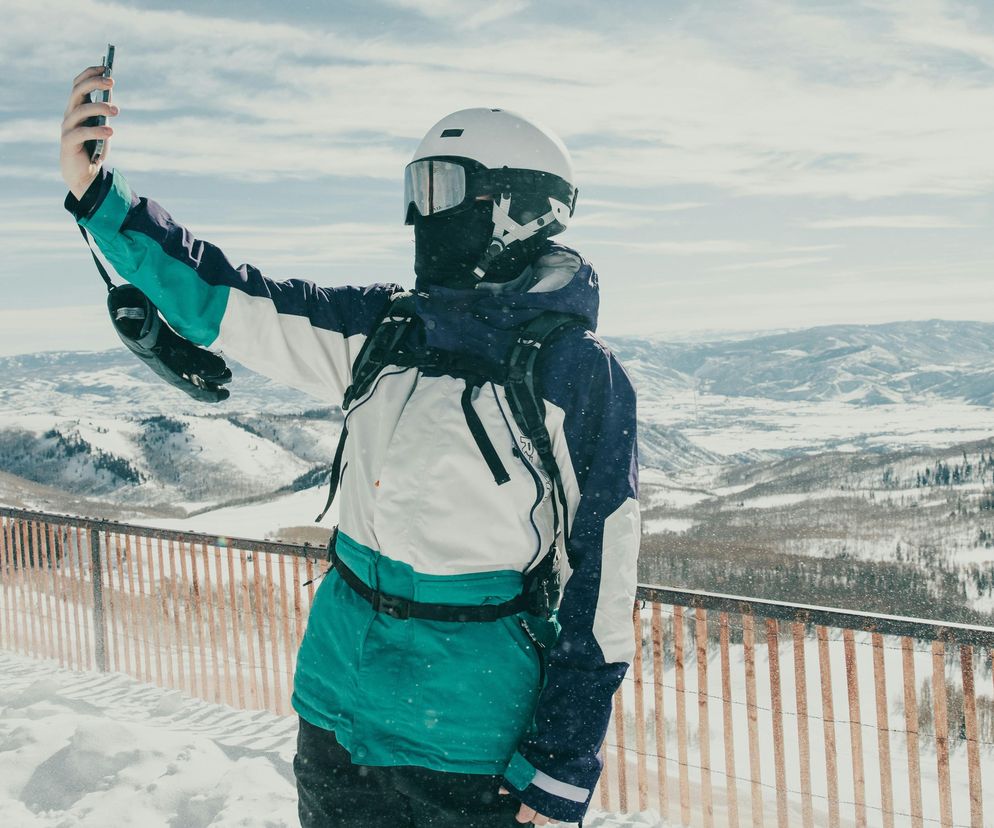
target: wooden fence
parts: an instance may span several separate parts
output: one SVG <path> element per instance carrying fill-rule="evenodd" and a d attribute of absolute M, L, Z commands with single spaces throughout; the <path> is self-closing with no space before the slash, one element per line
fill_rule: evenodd
<path fill-rule="evenodd" d="M 594 805 L 606 811 L 654 811 L 674 825 L 739 828 L 783 827 L 984 828 L 984 789 L 994 798 L 994 629 L 643 586 L 633 616 L 636 657 L 615 698 Z M 179 532 L 0 508 L 0 648 L 54 660 L 71 669 L 116 671 L 213 702 L 288 715 L 295 655 L 315 591 L 314 577 L 324 571 L 324 549 Z"/>

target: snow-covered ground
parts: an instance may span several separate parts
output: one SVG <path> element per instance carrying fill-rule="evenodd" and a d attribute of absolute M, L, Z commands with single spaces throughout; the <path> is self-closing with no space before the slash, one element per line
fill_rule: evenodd
<path fill-rule="evenodd" d="M 648 422 L 676 429 L 701 449 L 730 457 L 769 452 L 781 456 L 789 452 L 806 452 L 828 448 L 841 451 L 860 451 L 889 448 L 938 447 L 987 438 L 991 433 L 991 413 L 989 408 L 960 401 L 930 399 L 921 403 L 910 402 L 888 405 L 856 406 L 841 400 L 809 400 L 782 401 L 756 397 L 724 397 L 720 395 L 667 390 L 655 400 L 656 389 L 640 389 L 640 417 Z"/>
<path fill-rule="evenodd" d="M 682 533 L 688 531 L 697 524 L 694 520 L 679 518 L 654 518 L 643 521 L 642 527 L 644 532 L 652 534 L 663 532 Z"/>
<path fill-rule="evenodd" d="M 188 518 L 133 518 L 129 522 L 137 525 L 242 538 L 265 539 L 279 533 L 279 529 L 290 526 L 321 526 L 329 531 L 338 522 L 338 502 L 334 503 L 321 524 L 315 524 L 315 518 L 324 506 L 326 491 L 323 487 L 319 489 L 311 489 L 280 496 L 271 500 L 209 510 Z"/>
<path fill-rule="evenodd" d="M 296 797 L 291 767 L 295 721 L 259 711 L 247 712 L 187 699 L 176 692 L 142 684 L 121 675 L 77 673 L 58 669 L 54 664 L 0 653 L 0 824 L 7 826 L 59 826 L 129 826 L 183 828 L 195 826 L 295 826 Z"/>
<path fill-rule="evenodd" d="M 246 711 L 186 698 L 177 692 L 143 684 L 120 674 L 81 673 L 61 669 L 53 663 L 0 652 L 0 825 L 11 828 L 276 828 L 298 826 L 292 766 L 297 720 L 258 711 Z M 593 828 L 645 828 L 664 825 L 654 813 L 620 815 L 591 812 L 584 824 Z"/>

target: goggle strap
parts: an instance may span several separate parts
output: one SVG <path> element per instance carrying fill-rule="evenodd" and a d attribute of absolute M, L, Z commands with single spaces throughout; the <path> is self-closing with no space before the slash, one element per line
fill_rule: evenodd
<path fill-rule="evenodd" d="M 555 213 L 552 209 L 524 225 L 517 223 L 509 214 L 511 199 L 500 196 L 494 200 L 493 214 L 494 228 L 494 237 L 506 245 L 511 242 L 526 240 L 557 219 Z"/>
<path fill-rule="evenodd" d="M 518 224 L 509 214 L 511 199 L 501 196 L 494 199 L 493 214 L 494 228 L 491 243 L 473 271 L 478 280 L 484 279 L 491 263 L 499 255 L 512 243 L 526 240 L 557 219 L 553 209 L 525 225 Z"/>

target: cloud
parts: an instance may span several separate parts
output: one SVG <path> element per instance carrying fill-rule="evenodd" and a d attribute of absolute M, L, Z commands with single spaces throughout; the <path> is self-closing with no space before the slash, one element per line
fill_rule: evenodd
<path fill-rule="evenodd" d="M 517 14 L 529 6 L 528 0 L 486 0 L 482 2 L 468 2 L 464 0 L 384 0 L 388 5 L 415 12 L 434 20 L 442 21 L 458 29 L 474 29 L 486 24 L 495 22 Z"/>
<path fill-rule="evenodd" d="M 83 0 L 53 4 L 53 14 L 38 16 L 34 2 L 14 0 L 7 15 L 5 35 L 14 54 L 28 53 L 22 69 L 75 74 L 80 63 L 64 45 L 78 42 L 77 19 L 91 15 L 114 20 L 119 43 L 118 100 L 123 109 L 115 142 L 122 160 L 149 169 L 265 180 L 288 174 L 395 177 L 428 124 L 446 112 L 469 105 L 501 105 L 540 115 L 573 144 L 580 184 L 644 187 L 702 184 L 738 194 L 841 196 L 863 199 L 914 194 L 973 194 L 994 188 L 994 155 L 987 149 L 994 126 L 994 86 L 948 68 L 939 78 L 914 58 L 923 41 L 907 13 L 894 5 L 850 4 L 851 16 L 801 12 L 792 3 L 754 1 L 693 17 L 694 25 L 641 27 L 623 15 L 603 30 L 581 30 L 579 22 L 541 23 L 490 31 L 485 49 L 470 38 L 453 38 L 440 31 L 434 40 L 416 44 L 392 31 L 372 40 L 329 25 L 272 24 L 182 12 L 153 11 Z M 19 140 L 50 144 L 54 139 L 54 122 L 22 121 Z M 454 0 L 432 0 L 422 11 L 439 19 L 453 14 Z M 979 56 L 994 38 L 976 31 L 962 47 Z M 724 34 L 742 23 L 751 35 L 728 48 Z M 874 39 L 861 29 L 872 12 L 875 26 L 897 41 Z M 500 15 L 523 13 L 520 2 L 486 5 Z M 933 15 L 960 34 L 938 3 Z M 183 116 L 148 109 L 172 104 Z M 844 61 L 830 54 L 841 42 Z"/>
<path fill-rule="evenodd" d="M 704 254 L 727 254 L 732 253 L 755 252 L 757 245 L 753 242 L 731 239 L 707 239 L 703 240 L 671 241 L 641 241 L 601 240 L 597 243 L 602 245 L 623 247 L 628 250 L 658 253 L 669 255 L 684 256 Z"/>
<path fill-rule="evenodd" d="M 0 310 L 0 356 L 32 353 L 51 350 L 103 350 L 121 345 L 108 318 L 106 309 L 102 300 L 98 298 L 92 305 L 35 308 L 5 309 Z"/>
<path fill-rule="evenodd" d="M 240 260 L 264 261 L 273 267 L 282 268 L 288 265 L 313 264 L 341 264 L 392 261 L 411 254 L 413 247 L 411 229 L 399 223 L 395 225 L 349 222 L 340 223 L 260 228 L 255 225 L 204 224 L 197 227 L 196 233 Z"/>
<path fill-rule="evenodd" d="M 695 202 L 646 203 L 642 201 L 616 201 L 600 199 L 582 199 L 582 206 L 600 208 L 604 210 L 616 210 L 631 213 L 657 213 L 678 212 L 702 208 L 709 205 L 705 202 Z"/>
<path fill-rule="evenodd" d="M 814 229 L 872 228 L 881 229 L 951 229 L 976 227 L 951 216 L 937 215 L 911 215 L 871 215 L 841 216 L 836 218 L 816 220 L 805 222 L 803 226 Z"/>
<path fill-rule="evenodd" d="M 578 207 L 576 214 L 570 222 L 570 227 L 609 229 L 630 229 L 653 226 L 658 223 L 658 216 L 641 211 L 639 205 L 634 204 L 625 212 L 618 210 L 603 210 L 588 213 Z"/>
<path fill-rule="evenodd" d="M 143 123 L 117 126 L 108 157 L 110 163 L 135 172 L 177 173 L 260 182 L 291 178 L 356 177 L 399 181 L 410 154 L 378 141 L 357 142 L 342 136 L 286 135 L 279 125 L 250 126 L 233 118 L 222 119 L 203 116 L 166 118 L 161 124 Z M 188 135 L 198 135 L 195 145 L 187 141 Z M 178 152 L 175 147 L 189 147 L 189 152 Z"/>
<path fill-rule="evenodd" d="M 881 283 L 932 282 L 941 272 L 948 296 L 976 296 L 988 274 L 990 200 L 994 186 L 994 39 L 990 13 L 969 4 L 929 0 L 847 0 L 817 4 L 796 0 L 744 0 L 740 3 L 599 5 L 555 0 L 490 4 L 429 0 L 381 0 L 359 20 L 356 4 L 312 4 L 287 23 L 248 19 L 250 11 L 186 4 L 188 11 L 143 8 L 138 3 L 52 0 L 40 15 L 35 0 L 7 0 L 1 51 L 22 94 L 0 121 L 0 243 L 8 254 L 0 278 L 47 272 L 71 289 L 66 256 L 92 267 L 62 207 L 55 145 L 70 78 L 98 58 L 106 37 L 118 44 L 116 102 L 122 106 L 109 162 L 132 175 L 137 189 L 199 219 L 190 228 L 217 243 L 234 259 L 252 261 L 274 275 L 294 266 L 316 278 L 356 279 L 354 262 L 369 262 L 375 276 L 409 271 L 410 238 L 395 220 L 387 190 L 399 190 L 401 170 L 427 127 L 444 113 L 469 106 L 502 106 L 540 117 L 564 138 L 573 155 L 581 190 L 574 239 L 617 279 L 605 293 L 605 309 L 625 305 L 618 318 L 655 320 L 634 284 L 657 277 L 687 294 L 676 316 L 684 328 L 747 268 L 770 268 L 765 282 L 780 281 L 776 300 L 791 303 L 795 267 L 820 267 L 830 248 L 833 271 L 853 275 L 847 289 L 853 306 L 871 301 Z M 963 258 L 948 265 L 932 234 L 908 234 L 898 251 L 887 228 L 934 229 L 963 227 L 949 253 Z M 51 210 L 16 199 L 18 193 L 37 198 L 51 192 Z M 656 272 L 653 258 L 675 257 Z M 94 22 L 81 39 L 79 19 Z"/>
<path fill-rule="evenodd" d="M 800 245 L 793 245 L 781 248 L 779 252 L 786 253 L 809 253 L 822 252 L 835 249 L 840 246 L 836 244 L 804 244 Z"/>
<path fill-rule="evenodd" d="M 61 175 L 57 167 L 53 165 L 46 167 L 23 165 L 0 165 L 0 177 L 12 179 L 25 179 L 37 181 L 59 182 L 60 186 L 62 181 Z"/>
<path fill-rule="evenodd" d="M 714 271 L 727 272 L 750 270 L 773 270 L 792 269 L 829 261 L 828 257 L 785 257 L 760 261 L 746 262 L 724 265 L 713 268 Z"/>
<path fill-rule="evenodd" d="M 400 224 L 395 225 L 349 222 L 298 226 L 269 226 L 198 223 L 191 231 L 223 250 L 229 259 L 252 263 L 268 274 L 293 265 L 314 264 L 338 265 L 398 261 L 412 255 L 413 245 L 410 229 Z M 73 231 L 71 218 L 66 214 L 66 219 L 4 222 L 4 253 L 7 258 L 18 257 L 37 259 L 41 250 L 47 258 L 59 254 L 88 260 L 83 243 L 77 231 Z"/>
<path fill-rule="evenodd" d="M 74 229 L 72 217 L 63 210 L 58 200 L 50 199 L 46 209 L 39 209 L 30 204 L 34 199 L 10 199 L 0 210 L 0 224 L 2 228 L 2 247 L 5 261 L 21 257 L 34 260 L 76 254 L 86 256 L 81 235 Z M 19 205 L 22 212 L 16 212 Z"/>
<path fill-rule="evenodd" d="M 949 52 L 978 61 L 990 68 L 994 68 L 994 39 L 989 32 L 982 31 L 982 21 L 979 9 L 962 3 L 954 4 L 940 0 L 878 0 L 877 6 L 893 17 L 895 34 L 904 42 L 928 49 Z"/>

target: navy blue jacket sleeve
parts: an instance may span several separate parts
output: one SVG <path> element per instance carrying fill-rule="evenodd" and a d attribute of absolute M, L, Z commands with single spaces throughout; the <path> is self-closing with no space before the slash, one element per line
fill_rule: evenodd
<path fill-rule="evenodd" d="M 225 351 L 250 369 L 338 405 L 351 381 L 351 366 L 366 337 L 382 316 L 399 285 L 348 286 L 325 288 L 303 279 L 274 280 L 264 276 L 259 269 L 246 263 L 236 267 L 216 245 L 198 238 L 157 203 L 135 194 L 121 172 L 104 169 L 78 202 L 70 193 L 64 205 L 89 233 L 119 276 L 142 290 L 176 331 L 195 344 Z"/>
<path fill-rule="evenodd" d="M 635 598 L 637 557 L 640 536 L 635 391 L 626 373 L 605 346 L 588 334 L 581 363 L 562 361 L 559 370 L 570 371 L 573 379 L 567 383 L 554 382 L 550 385 L 568 388 L 568 397 L 562 400 L 565 439 L 579 496 L 568 539 L 569 556 L 573 569 L 566 584 L 559 613 L 561 632 L 547 659 L 547 680 L 538 702 L 533 724 L 505 772 L 505 782 L 520 800 L 550 818 L 573 821 L 583 818 L 602 768 L 599 752 L 609 723 L 612 699 L 634 655 L 632 616 Z"/>

